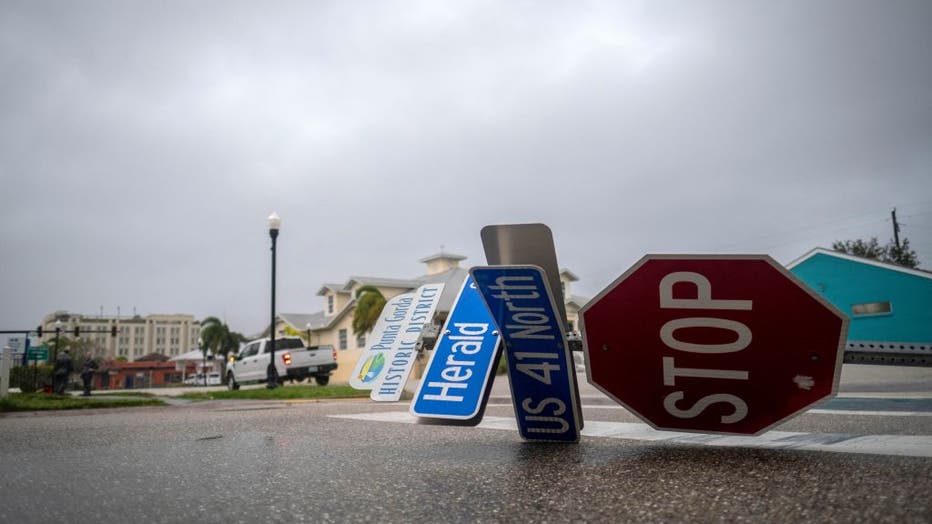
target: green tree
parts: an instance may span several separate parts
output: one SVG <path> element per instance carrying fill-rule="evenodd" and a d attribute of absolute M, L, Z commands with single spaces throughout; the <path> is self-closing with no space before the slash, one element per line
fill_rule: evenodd
<path fill-rule="evenodd" d="M 218 355 L 222 357 L 222 376 L 225 380 L 225 370 L 227 358 L 230 352 L 234 352 L 238 350 L 240 343 L 245 342 L 247 338 L 239 333 L 231 330 L 227 324 L 216 317 L 211 316 L 204 319 L 201 323 L 201 349 L 206 361 L 208 352 L 214 355 Z"/>
<path fill-rule="evenodd" d="M 94 340 L 85 338 L 79 338 L 75 339 L 69 339 L 68 344 L 68 348 L 76 370 L 79 370 L 86 358 L 90 357 L 99 363 L 103 359 L 98 355 L 103 352 Z"/>
<path fill-rule="evenodd" d="M 882 247 L 875 236 L 867 241 L 860 239 L 853 240 L 837 241 L 832 244 L 832 249 L 844 253 L 911 268 L 919 267 L 918 255 L 910 248 L 908 239 L 904 238 L 898 247 L 892 240 Z"/>
<path fill-rule="evenodd" d="M 892 244 L 888 244 L 887 255 L 888 260 L 892 263 L 911 268 L 917 268 L 919 265 L 919 260 L 915 251 L 910 248 L 908 239 L 904 238 L 899 246 Z"/>
<path fill-rule="evenodd" d="M 376 324 L 380 314 L 386 303 L 384 295 L 375 286 L 365 285 L 356 290 L 356 305 L 352 325 L 354 335 L 358 335 L 370 332 Z"/>

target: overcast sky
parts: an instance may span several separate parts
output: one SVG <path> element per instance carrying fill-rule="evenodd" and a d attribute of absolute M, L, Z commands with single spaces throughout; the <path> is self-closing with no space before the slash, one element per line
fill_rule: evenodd
<path fill-rule="evenodd" d="M 251 2 L 1 1 L 0 6 L 0 330 L 36 326 L 44 315 L 59 309 L 85 314 L 180 313 L 221 316 L 237 331 L 252 334 L 269 322 L 270 253 L 266 217 L 275 210 L 283 219 L 278 252 L 278 311 L 307 313 L 322 310 L 319 285 L 359 275 L 411 278 L 425 272 L 418 259 L 444 249 L 470 257 L 463 266 L 485 263 L 478 231 L 486 224 L 544 222 L 553 229 L 560 263 L 580 276 L 575 292 L 592 297 L 645 253 L 767 253 L 783 263 L 835 240 L 876 236 L 884 243 L 892 237 L 892 208 L 926 269 L 932 262 L 932 1 L 666 2 L 337 1 Z"/>

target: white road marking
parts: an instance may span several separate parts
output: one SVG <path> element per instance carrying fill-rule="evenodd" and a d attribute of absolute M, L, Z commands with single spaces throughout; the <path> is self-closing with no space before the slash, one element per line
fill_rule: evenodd
<path fill-rule="evenodd" d="M 921 417 L 927 417 L 932 416 L 932 412 L 902 411 L 878 411 L 844 410 L 820 409 L 810 409 L 805 413 L 814 414 L 836 415 L 881 416 L 898 416 Z"/>
<path fill-rule="evenodd" d="M 902 416 L 921 417 L 932 416 L 932 412 L 903 411 L 851 410 L 815 409 L 811 409 L 805 412 L 807 414 L 833 415 L 852 415 L 875 416 Z M 616 405 L 590 405 L 582 404 L 584 409 L 626 410 L 624 407 Z M 486 407 L 512 407 L 512 404 L 490 404 Z"/>
<path fill-rule="evenodd" d="M 701 434 L 656 430 L 642 423 L 607 422 L 603 421 L 586 421 L 582 435 L 596 437 L 724 447 L 737 447 L 779 449 L 921 457 L 932 457 L 932 436 L 884 435 L 865 435 L 834 433 L 813 433 L 770 431 L 756 437 Z M 418 418 L 407 412 L 388 411 L 384 412 L 336 415 L 330 417 L 348 419 L 383 422 L 416 424 Z M 518 431 L 514 418 L 486 416 L 477 428 Z"/>

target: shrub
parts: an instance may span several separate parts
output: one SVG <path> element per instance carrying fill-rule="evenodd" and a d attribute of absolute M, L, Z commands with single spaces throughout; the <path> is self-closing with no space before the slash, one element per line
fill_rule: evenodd
<path fill-rule="evenodd" d="M 34 370 L 33 365 L 12 367 L 10 371 L 10 386 L 14 388 L 19 388 L 24 393 L 31 393 L 36 391 L 36 384 L 40 391 L 44 386 L 52 384 L 52 378 L 53 366 L 50 364 L 38 364 Z"/>

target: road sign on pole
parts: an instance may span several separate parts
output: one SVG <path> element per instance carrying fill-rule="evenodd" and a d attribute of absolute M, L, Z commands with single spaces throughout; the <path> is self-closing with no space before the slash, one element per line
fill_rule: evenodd
<path fill-rule="evenodd" d="M 410 408 L 412 414 L 426 418 L 456 421 L 464 425 L 476 425 L 481 421 L 493 380 L 494 369 L 500 356 L 499 335 L 495 324 L 472 279 L 467 276 L 435 345 L 428 364 Z"/>
<path fill-rule="evenodd" d="M 759 434 L 802 411 L 809 406 L 836 394 L 847 330 L 847 317 L 766 255 L 647 255 L 579 311 L 588 381 L 657 429 L 710 433 Z"/>
<path fill-rule="evenodd" d="M 535 266 L 493 266 L 471 268 L 470 273 L 498 327 L 504 341 L 513 401 L 520 434 L 528 440 L 562 441 L 573 442 L 578 441 L 582 423 L 574 368 L 559 315 L 544 270 Z"/>
<path fill-rule="evenodd" d="M 47 361 L 49 358 L 49 348 L 46 346 L 37 346 L 35 347 L 29 347 L 28 351 L 27 360 L 38 361 Z"/>

